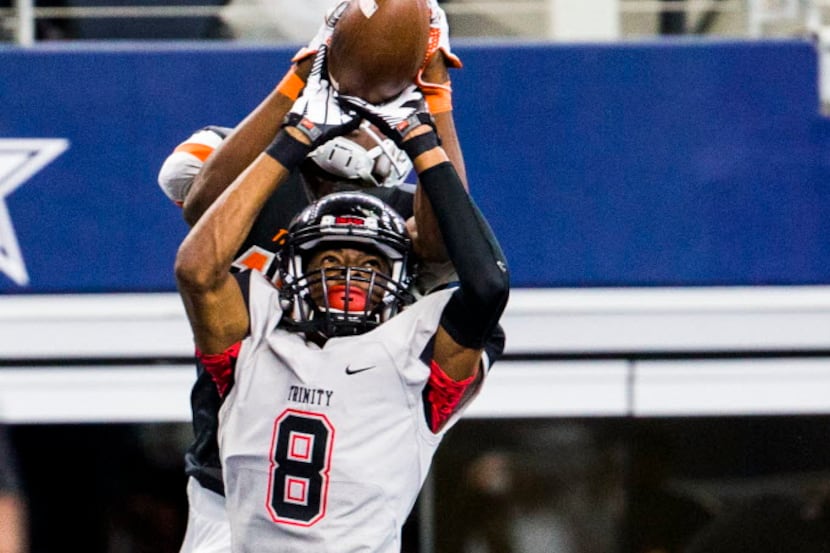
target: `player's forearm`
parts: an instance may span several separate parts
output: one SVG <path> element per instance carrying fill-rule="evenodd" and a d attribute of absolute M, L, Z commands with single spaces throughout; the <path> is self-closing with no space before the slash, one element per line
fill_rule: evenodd
<path fill-rule="evenodd" d="M 234 256 L 248 234 L 256 217 L 267 199 L 288 176 L 289 170 L 264 153 L 228 187 L 191 230 L 180 247 L 175 261 L 175 274 L 179 291 L 191 326 L 196 347 L 208 354 L 220 353 L 233 344 L 243 339 L 248 330 L 249 322 L 246 306 L 238 286 L 229 271 Z"/>
<path fill-rule="evenodd" d="M 267 199 L 288 178 L 289 170 L 278 163 L 270 156 L 262 154 L 228 187 L 198 221 L 180 246 L 176 260 L 176 275 L 181 287 L 196 290 L 209 290 L 217 287 L 220 280 L 226 278 L 236 253 L 249 233 L 255 219 Z"/>
<path fill-rule="evenodd" d="M 467 181 L 466 168 L 455 126 L 451 103 L 451 92 L 448 74 L 443 55 L 440 50 L 424 74 L 425 80 L 444 84 L 424 91 L 435 123 L 437 133 L 441 140 L 444 151 L 456 170 L 465 190 L 469 189 Z M 415 218 L 419 232 L 418 237 L 417 252 L 424 260 L 442 262 L 447 260 L 447 253 L 430 202 L 424 195 L 422 189 L 418 186 L 415 197 Z M 429 102 L 430 97 L 439 99 Z"/>
<path fill-rule="evenodd" d="M 413 202 L 413 208 L 417 231 L 417 239 L 415 245 L 415 252 L 421 260 L 429 262 L 446 262 L 448 257 L 437 221 L 432 207 L 421 186 L 417 186 Z"/>
<path fill-rule="evenodd" d="M 418 230 L 418 248 L 417 253 L 426 261 L 444 262 L 448 260 L 448 256 L 440 230 L 433 209 L 429 200 L 424 194 L 423 187 L 416 187 L 414 202 L 414 211 L 416 223 Z M 452 163 L 465 190 L 468 190 L 464 161 L 455 129 L 451 110 L 433 115 L 437 132 L 442 140 L 441 146 L 448 160 Z"/>
<path fill-rule="evenodd" d="M 441 139 L 443 148 L 456 170 L 465 189 L 469 189 L 468 184 L 465 164 L 454 121 L 452 99 L 452 88 L 446 54 L 439 48 L 435 54 L 426 66 L 418 82 L 422 89 L 431 114 L 435 123 L 436 131 Z M 436 11 L 441 7 L 435 6 Z"/>
<path fill-rule="evenodd" d="M 452 111 L 447 111 L 433 114 L 437 132 L 441 140 L 441 145 L 455 168 L 465 189 L 469 191 L 465 164 L 459 140 L 457 134 Z"/>
<path fill-rule="evenodd" d="M 25 504 L 19 496 L 0 492 L 0 553 L 24 553 L 28 550 L 27 541 L 27 519 L 26 515 Z"/>
<path fill-rule="evenodd" d="M 469 195 L 464 190 L 456 173 L 450 163 L 443 162 L 431 166 L 419 173 L 425 194 L 431 202 L 436 215 L 436 219 L 445 241 L 449 257 L 456 269 L 463 291 L 471 297 L 471 309 L 483 312 L 495 312 L 499 315 L 504 306 L 509 288 L 509 283 L 506 260 L 498 242 L 488 224 Z"/>
<path fill-rule="evenodd" d="M 506 305 L 510 287 L 506 259 L 490 227 L 463 186 L 454 168 L 447 160 L 439 146 L 423 153 L 415 159 L 414 164 L 426 196 L 431 202 L 449 257 L 457 272 L 460 285 L 447 307 L 442 318 L 442 326 L 459 345 L 472 349 L 481 349 L 492 333 Z"/>
<path fill-rule="evenodd" d="M 256 158 L 273 139 L 279 129 L 282 120 L 294 102 L 285 97 L 275 89 L 254 111 L 250 113 L 220 145 L 206 161 L 200 172 L 196 177 L 183 205 L 183 213 L 186 221 L 192 226 L 222 193 Z"/>
<path fill-rule="evenodd" d="M 221 194 L 257 157 L 271 142 L 279 130 L 285 116 L 291 108 L 300 91 L 294 89 L 307 79 L 311 64 L 309 60 L 299 64 L 286 75 L 296 76 L 294 88 L 288 89 L 284 84 L 285 79 L 252 111 L 216 149 L 206 160 L 200 172 L 195 178 L 183 205 L 183 214 L 186 221 L 192 226 Z"/>

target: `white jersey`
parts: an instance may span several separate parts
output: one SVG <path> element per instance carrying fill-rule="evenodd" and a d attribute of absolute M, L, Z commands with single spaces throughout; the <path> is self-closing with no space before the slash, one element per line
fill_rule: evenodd
<path fill-rule="evenodd" d="M 276 289 L 256 272 L 250 280 L 251 335 L 242 342 L 231 389 L 220 412 L 219 442 L 234 552 L 325 553 L 399 553 L 401 528 L 412 508 L 443 434 L 460 417 L 461 405 L 437 434 L 428 427 L 423 392 L 430 376 L 429 359 L 419 359 L 437 329 L 443 309 L 453 292 L 448 290 L 429 295 L 375 329 L 362 335 L 329 339 L 323 348 L 306 341 L 302 335 L 276 327 L 282 315 Z"/>

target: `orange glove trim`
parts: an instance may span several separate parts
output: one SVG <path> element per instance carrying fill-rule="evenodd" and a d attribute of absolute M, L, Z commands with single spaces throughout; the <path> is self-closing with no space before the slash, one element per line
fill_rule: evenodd
<path fill-rule="evenodd" d="M 430 112 L 432 115 L 452 111 L 452 95 L 451 82 L 447 81 L 442 85 L 435 85 L 431 86 L 427 85 L 422 87 L 424 97 Z"/>
<path fill-rule="evenodd" d="M 428 43 L 423 63 L 421 67 L 422 69 L 426 67 L 438 51 L 442 52 L 445 58 L 445 62 L 449 68 L 462 68 L 463 64 L 459 57 L 449 51 L 447 48 L 440 45 L 440 29 L 435 27 L 431 27 L 428 36 Z"/>
<path fill-rule="evenodd" d="M 305 81 L 296 74 L 296 66 L 293 66 L 286 74 L 277 86 L 277 91 L 292 100 L 296 100 L 299 96 L 305 86 Z"/>

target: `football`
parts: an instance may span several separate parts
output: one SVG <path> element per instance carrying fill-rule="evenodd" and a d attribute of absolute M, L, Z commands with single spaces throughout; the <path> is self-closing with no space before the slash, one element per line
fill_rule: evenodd
<path fill-rule="evenodd" d="M 330 46 L 328 71 L 339 93 L 358 96 L 371 103 L 381 103 L 398 95 L 415 77 L 424 60 L 429 38 L 430 12 L 425 0 L 351 0 L 334 28 Z"/>

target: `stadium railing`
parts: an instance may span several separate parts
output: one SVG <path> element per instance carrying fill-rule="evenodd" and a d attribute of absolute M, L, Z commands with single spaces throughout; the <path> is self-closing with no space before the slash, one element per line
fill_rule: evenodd
<path fill-rule="evenodd" d="M 587 2 L 576 0 L 454 0 L 441 3 L 451 20 L 454 35 L 543 40 L 600 39 L 615 40 L 667 34 L 691 34 L 755 38 L 767 36 L 815 33 L 823 27 L 830 0 L 594 0 Z M 38 41 L 38 22 L 50 20 L 72 20 L 84 28 L 77 36 L 60 37 L 65 39 L 104 38 L 169 38 L 170 32 L 148 29 L 145 37 L 138 36 L 124 23 L 136 18 L 177 22 L 181 39 L 210 38 L 200 34 L 199 23 L 227 17 L 237 22 L 234 38 L 245 39 L 251 26 L 260 24 L 253 15 L 256 2 L 238 5 L 232 1 L 210 0 L 175 1 L 171 0 L 130 0 L 120 6 L 94 0 L 72 0 L 56 5 L 41 5 L 35 0 L 7 0 L 0 3 L 0 35 L 25 47 Z M 118 20 L 125 35 L 120 37 L 102 33 L 101 28 Z"/>

